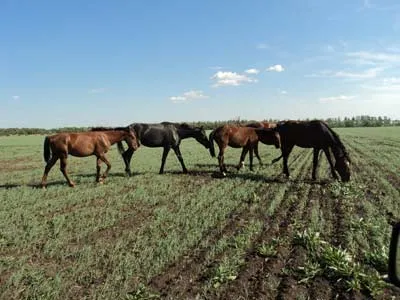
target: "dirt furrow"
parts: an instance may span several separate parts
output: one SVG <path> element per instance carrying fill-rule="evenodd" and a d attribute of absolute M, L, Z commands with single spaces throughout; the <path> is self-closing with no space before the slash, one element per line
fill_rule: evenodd
<path fill-rule="evenodd" d="M 276 288 L 280 285 L 282 270 L 285 265 L 290 252 L 288 241 L 293 233 L 293 224 L 298 221 L 302 214 L 302 204 L 294 200 L 290 195 L 298 193 L 298 185 L 294 182 L 290 182 L 281 198 L 279 210 L 270 217 L 264 216 L 266 220 L 261 233 L 247 253 L 245 259 L 246 263 L 244 268 L 240 272 L 238 278 L 234 281 L 227 285 L 219 296 L 220 299 L 240 298 L 249 299 L 271 299 L 276 297 L 277 293 Z M 275 241 L 279 241 L 276 247 L 276 256 L 267 259 L 260 256 L 257 252 L 257 247 L 262 244 L 270 244 Z M 302 179 L 309 171 L 311 155 L 305 155 L 299 165 L 296 166 L 299 173 L 294 180 Z"/>

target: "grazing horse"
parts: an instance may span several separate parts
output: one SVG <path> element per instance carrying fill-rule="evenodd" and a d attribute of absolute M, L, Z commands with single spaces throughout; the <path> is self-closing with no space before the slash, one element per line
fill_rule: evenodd
<path fill-rule="evenodd" d="M 261 128 L 274 128 L 276 127 L 276 123 L 261 121 L 260 122 L 256 121 L 257 122 L 253 122 L 245 124 L 244 127 Z M 259 155 L 258 148 L 258 142 L 257 142 L 254 148 L 254 153 L 258 160 L 260 165 L 262 165 L 262 161 Z"/>
<path fill-rule="evenodd" d="M 163 122 L 158 124 L 136 123 L 131 124 L 130 127 L 133 128 L 141 144 L 148 147 L 162 147 L 164 148 L 162 156 L 162 160 L 159 174 L 163 174 L 166 158 L 171 148 L 173 149 L 182 167 L 183 173 L 187 173 L 188 172 L 184 163 L 180 149 L 180 144 L 182 139 L 193 138 L 207 149 L 209 147 L 209 143 L 203 127 L 194 127 L 184 123 L 179 123 Z M 133 152 L 128 149 L 125 153 L 122 142 L 118 142 L 118 148 L 119 148 L 125 163 L 125 170 L 129 176 L 131 175 L 130 164 Z"/>
<path fill-rule="evenodd" d="M 70 179 L 67 173 L 66 167 L 68 154 L 79 157 L 84 157 L 94 155 L 97 157 L 97 166 L 96 181 L 101 182 L 106 178 L 111 167 L 111 165 L 105 156 L 105 154 L 113 144 L 125 140 L 129 146 L 129 149 L 136 150 L 138 147 L 136 136 L 133 130 L 132 131 L 128 126 L 105 131 L 97 131 L 74 133 L 61 133 L 46 137 L 44 143 L 44 161 L 47 162 L 41 184 L 43 188 L 45 188 L 48 174 L 59 158 L 60 160 L 60 169 L 70 187 L 74 187 L 76 185 Z M 100 166 L 102 160 L 107 165 L 107 169 L 104 174 L 100 177 Z"/>
<path fill-rule="evenodd" d="M 220 171 L 223 176 L 226 176 L 227 169 L 224 163 L 224 153 L 227 146 L 235 148 L 243 148 L 237 168 L 239 170 L 244 164 L 244 159 L 247 153 L 250 152 L 250 170 L 253 170 L 253 152 L 259 141 L 268 145 L 275 145 L 276 149 L 280 147 L 280 139 L 279 134 L 272 129 L 246 127 L 231 125 L 223 125 L 212 131 L 209 136 L 210 144 L 209 150 L 212 157 L 215 157 L 214 140 L 219 145 L 219 152 L 218 159 Z"/>
<path fill-rule="evenodd" d="M 289 177 L 289 170 L 287 164 L 288 158 L 294 146 L 296 145 L 303 148 L 313 148 L 313 162 L 312 179 L 316 180 L 316 171 L 318 164 L 318 158 L 321 148 L 324 152 L 330 165 L 332 176 L 336 179 L 338 179 L 335 169 L 339 174 L 342 181 L 346 182 L 350 180 L 350 167 L 349 169 L 350 160 L 347 152 L 339 137 L 325 122 L 318 120 L 313 120 L 311 121 L 285 121 L 279 122 L 274 130 L 280 134 L 281 140 L 281 151 L 282 155 L 272 161 L 274 163 L 283 157 L 283 171 L 286 176 Z M 334 166 L 331 158 L 330 149 L 331 149 L 336 161 Z"/>

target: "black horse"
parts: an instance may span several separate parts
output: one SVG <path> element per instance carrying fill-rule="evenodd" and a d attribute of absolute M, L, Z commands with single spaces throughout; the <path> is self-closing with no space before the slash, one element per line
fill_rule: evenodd
<path fill-rule="evenodd" d="M 335 171 L 336 170 L 344 183 L 350 180 L 350 159 L 346 150 L 338 135 L 323 121 L 315 120 L 311 121 L 280 121 L 275 129 L 280 134 L 281 142 L 281 151 L 282 155 L 272 161 L 274 163 L 283 157 L 283 171 L 289 178 L 289 172 L 287 164 L 288 158 L 294 146 L 296 145 L 303 148 L 313 148 L 313 162 L 312 179 L 316 180 L 316 171 L 318 164 L 318 158 L 321 148 L 324 152 L 330 165 L 332 175 L 335 179 L 339 179 Z M 336 161 L 334 166 L 330 153 L 330 149 L 331 149 Z"/>
<path fill-rule="evenodd" d="M 187 173 L 188 172 L 184 163 L 181 152 L 179 147 L 182 139 L 190 138 L 194 138 L 207 149 L 209 148 L 209 143 L 204 128 L 191 126 L 185 123 L 179 123 L 163 122 L 158 124 L 134 123 L 130 125 L 134 130 L 138 140 L 143 145 L 149 147 L 164 147 L 159 175 L 164 173 L 164 167 L 167 156 L 171 148 L 173 149 L 182 167 L 183 173 Z M 125 151 L 122 142 L 118 144 L 118 148 L 125 162 L 125 170 L 129 176 L 131 175 L 130 162 L 134 152 L 131 148 Z"/>

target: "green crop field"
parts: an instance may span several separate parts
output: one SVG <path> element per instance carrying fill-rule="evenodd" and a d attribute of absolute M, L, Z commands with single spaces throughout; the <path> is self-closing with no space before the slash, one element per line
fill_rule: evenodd
<path fill-rule="evenodd" d="M 69 188 L 57 165 L 49 173 L 47 191 L 38 188 L 44 168 L 43 153 L 43 136 L 20 136 L 0 137 L 0 299 L 285 299 L 387 299 L 400 297 L 400 292 L 381 278 L 386 272 L 389 241 L 391 229 L 387 219 L 400 217 L 400 128 L 366 128 L 336 129 L 349 151 L 352 161 L 352 180 L 345 184 L 331 180 L 326 158 L 321 156 L 317 182 L 311 181 L 312 149 L 295 148 L 289 159 L 290 181 L 281 176 L 281 161 L 271 166 L 269 162 L 281 153 L 272 146 L 259 145 L 264 166 L 260 167 L 255 159 L 256 170 L 252 172 L 247 168 L 238 172 L 232 167 L 239 162 L 240 150 L 228 148 L 225 161 L 231 171 L 226 178 L 218 178 L 217 159 L 210 156 L 208 150 L 194 140 L 183 140 L 181 149 L 189 174 L 182 174 L 179 162 L 172 151 L 168 157 L 164 175 L 158 175 L 163 149 L 140 147 L 132 159 L 133 177 L 125 177 L 122 160 L 114 146 L 108 155 L 113 169 L 103 185 L 95 183 L 96 158 L 68 158 L 68 169 L 76 188 Z"/>

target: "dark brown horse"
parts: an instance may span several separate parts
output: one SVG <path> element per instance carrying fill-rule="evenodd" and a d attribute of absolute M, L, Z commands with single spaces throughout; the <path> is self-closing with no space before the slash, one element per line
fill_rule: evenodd
<path fill-rule="evenodd" d="M 166 159 L 171 148 L 173 149 L 182 167 L 183 173 L 189 173 L 184 163 L 180 148 L 181 140 L 189 138 L 193 138 L 207 149 L 210 145 L 203 127 L 197 127 L 182 123 L 163 122 L 158 124 L 138 123 L 134 123 L 128 126 L 134 129 L 137 137 L 142 145 L 148 147 L 163 147 L 163 151 L 160 170 L 159 169 L 159 174 L 163 174 Z M 118 147 L 124 160 L 126 173 L 130 176 L 131 175 L 130 162 L 134 151 L 124 151 L 123 143 L 119 142 Z"/>
<path fill-rule="evenodd" d="M 245 127 L 260 128 L 274 128 L 276 127 L 276 123 L 263 121 L 257 122 L 259 121 L 255 121 L 255 122 L 248 123 L 244 125 Z M 257 142 L 254 148 L 254 153 L 258 160 L 260 165 L 262 165 L 262 161 L 259 155 L 258 148 L 258 142 Z"/>
<path fill-rule="evenodd" d="M 135 150 L 139 147 L 134 131 L 129 127 L 121 127 L 113 130 L 72 133 L 61 133 L 46 137 L 44 143 L 44 159 L 47 164 L 46 165 L 43 177 L 41 183 L 42 187 L 46 187 L 47 175 L 59 158 L 60 160 L 60 170 L 68 182 L 69 186 L 73 187 L 76 185 L 70 179 L 67 173 L 66 167 L 68 154 L 79 157 L 84 157 L 94 155 L 97 157 L 97 168 L 96 181 L 101 182 L 106 178 L 111 167 L 111 165 L 105 156 L 105 154 L 113 144 L 125 140 L 129 146 L 129 149 Z M 102 160 L 107 165 L 107 169 L 104 174 L 100 177 L 100 166 Z"/>
<path fill-rule="evenodd" d="M 210 155 L 215 158 L 214 139 L 219 147 L 219 153 L 218 157 L 219 167 L 222 175 L 226 176 L 227 169 L 224 163 L 224 153 L 227 146 L 235 148 L 243 148 L 237 169 L 240 169 L 244 164 L 244 159 L 247 153 L 250 152 L 250 170 L 253 170 L 253 152 L 259 141 L 268 145 L 275 145 L 276 149 L 280 147 L 280 139 L 278 133 L 271 129 L 246 127 L 231 125 L 223 125 L 212 131 L 209 136 L 210 144 Z"/>
<path fill-rule="evenodd" d="M 343 182 L 346 182 L 350 180 L 350 167 L 349 169 L 350 160 L 347 152 L 339 137 L 325 122 L 317 120 L 311 121 L 283 121 L 278 123 L 276 128 L 272 129 L 278 132 L 281 138 L 281 156 L 273 160 L 273 163 L 283 157 L 283 172 L 288 177 L 290 176 L 287 164 L 288 158 L 294 146 L 296 145 L 303 148 L 313 148 L 313 162 L 312 179 L 316 180 L 316 171 L 318 164 L 318 158 L 320 150 L 323 150 L 330 164 L 332 176 L 336 179 L 338 179 L 335 169 L 339 174 Z M 332 150 L 333 155 L 335 158 L 335 165 L 333 165 L 330 150 Z"/>

